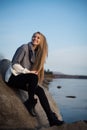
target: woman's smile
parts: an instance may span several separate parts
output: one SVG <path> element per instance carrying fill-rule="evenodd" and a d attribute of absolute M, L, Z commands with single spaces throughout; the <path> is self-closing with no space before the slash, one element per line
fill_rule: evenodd
<path fill-rule="evenodd" d="M 40 39 L 40 34 L 36 34 L 32 37 L 32 41 L 33 45 L 39 45 L 41 40 Z"/>

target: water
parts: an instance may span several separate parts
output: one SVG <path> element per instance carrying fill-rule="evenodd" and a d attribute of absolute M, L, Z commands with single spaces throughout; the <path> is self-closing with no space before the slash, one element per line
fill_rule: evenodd
<path fill-rule="evenodd" d="M 49 90 L 56 102 L 58 106 L 58 108 L 59 108 L 64 121 L 69 123 L 82 120 L 87 120 L 87 80 L 79 79 L 52 79 L 54 80 L 50 83 L 49 88 Z M 75 98 L 68 98 L 65 96 L 75 96 Z M 57 88 L 57 86 L 61 86 L 61 89 Z"/>

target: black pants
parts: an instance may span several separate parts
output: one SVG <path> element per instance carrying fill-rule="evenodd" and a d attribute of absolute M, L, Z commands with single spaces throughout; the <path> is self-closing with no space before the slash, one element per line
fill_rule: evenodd
<path fill-rule="evenodd" d="M 44 91 L 43 88 L 42 88 L 36 84 L 38 84 L 38 76 L 34 74 L 21 74 L 17 76 L 12 75 L 10 78 L 8 83 L 7 84 L 12 87 L 14 87 L 28 91 L 29 96 L 29 100 L 31 100 L 31 102 L 34 98 L 34 94 L 36 94 L 38 97 L 43 108 L 47 115 L 48 116 L 50 114 L 51 110 L 48 100 Z"/>

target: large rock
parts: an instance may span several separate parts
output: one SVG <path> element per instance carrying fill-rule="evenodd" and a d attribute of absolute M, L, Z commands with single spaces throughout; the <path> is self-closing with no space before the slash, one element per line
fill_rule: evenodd
<path fill-rule="evenodd" d="M 49 123 L 46 116 L 44 111 L 39 102 L 39 99 L 38 102 L 35 109 L 36 109 L 37 115 L 37 117 L 32 117 L 28 112 L 23 103 L 24 103 L 25 100 L 27 100 L 27 92 L 20 90 L 16 90 L 15 88 L 15 90 L 7 86 L 3 81 L 1 77 L 0 75 L 0 128 L 25 128 L 23 127 L 28 128 L 39 128 L 43 126 L 48 127 L 49 125 Z M 52 98 L 49 92 L 45 88 L 45 92 L 47 96 L 52 109 L 57 113 L 59 118 L 61 119 L 62 118 L 57 108 L 56 104 Z"/>
<path fill-rule="evenodd" d="M 7 86 L 5 84 L 2 80 L 0 76 L 0 128 L 36 128 L 38 125 L 37 119 L 30 116 L 28 112 L 24 106 L 22 102 L 16 94 L 14 90 L 13 90 Z"/>
<path fill-rule="evenodd" d="M 38 102 L 35 109 L 36 109 L 37 115 L 37 117 L 32 117 L 28 112 L 23 103 L 27 100 L 28 96 L 28 93 L 22 90 L 16 89 L 11 88 L 6 85 L 3 80 L 4 79 L 4 75 L 7 68 L 10 63 L 10 61 L 5 59 L 0 62 L 0 73 L 1 71 L 0 80 L 0 128 L 26 128 L 33 129 L 37 130 L 35 129 L 40 129 L 42 127 L 47 127 L 47 128 L 49 127 L 49 123 L 47 119 L 46 115 L 38 100 Z M 53 111 L 55 111 L 57 114 L 59 119 L 63 119 L 62 118 L 56 105 L 56 104 L 53 99 L 51 95 L 45 87 L 44 90 L 48 98 L 48 99 Z"/>
<path fill-rule="evenodd" d="M 39 130 L 87 130 L 87 126 L 86 122 L 82 121 L 80 121 L 73 123 L 69 124 L 65 124 L 61 126 L 55 126 L 47 128 L 42 128 Z"/>
<path fill-rule="evenodd" d="M 3 80 L 5 80 L 5 73 L 7 69 L 11 63 L 11 61 L 7 59 L 3 59 L 1 60 L 0 61 L 0 73 L 2 77 Z"/>

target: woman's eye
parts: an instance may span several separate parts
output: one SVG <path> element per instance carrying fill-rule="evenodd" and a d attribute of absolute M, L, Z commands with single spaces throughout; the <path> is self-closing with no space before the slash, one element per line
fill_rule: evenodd
<path fill-rule="evenodd" d="M 39 36 L 33 36 L 33 38 L 41 39 L 40 38 Z"/>

